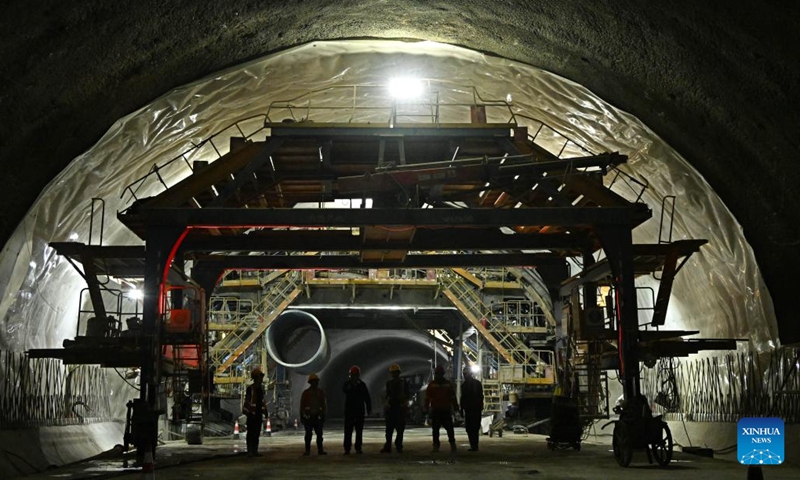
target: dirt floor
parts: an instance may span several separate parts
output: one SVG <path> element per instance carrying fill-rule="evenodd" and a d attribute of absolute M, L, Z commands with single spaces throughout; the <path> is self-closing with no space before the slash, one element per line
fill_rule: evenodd
<path fill-rule="evenodd" d="M 239 440 L 217 438 L 207 439 L 202 446 L 189 446 L 182 442 L 171 442 L 159 448 L 157 453 L 155 477 L 161 479 L 219 478 L 254 479 L 309 478 L 332 479 L 389 479 L 393 480 L 458 478 L 471 479 L 515 479 L 522 478 L 575 480 L 580 479 L 656 479 L 693 478 L 734 480 L 749 478 L 747 468 L 734 462 L 693 456 L 676 451 L 672 462 L 667 469 L 649 465 L 644 452 L 635 454 L 632 466 L 624 470 L 617 465 L 607 444 L 586 441 L 580 450 L 549 451 L 544 436 L 506 433 L 502 438 L 482 436 L 479 452 L 469 452 L 466 436 L 461 428 L 456 430 L 458 452 L 431 453 L 430 428 L 418 428 L 407 431 L 404 453 L 379 454 L 383 441 L 383 431 L 378 425 L 365 430 L 364 455 L 342 455 L 342 429 L 332 429 L 326 433 L 325 444 L 328 455 L 320 457 L 312 446 L 312 456 L 303 457 L 302 432 L 282 432 L 261 439 L 260 450 L 262 457 L 250 458 L 244 454 L 245 445 L 244 436 Z M 144 478 L 137 468 L 123 468 L 121 459 L 96 460 L 50 471 L 26 479 L 131 478 Z M 763 477 L 767 479 L 800 479 L 800 467 L 784 466 L 764 467 Z"/>

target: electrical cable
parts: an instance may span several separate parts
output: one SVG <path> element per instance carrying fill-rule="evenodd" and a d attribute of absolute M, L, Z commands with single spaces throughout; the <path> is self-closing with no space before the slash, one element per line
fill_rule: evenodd
<path fill-rule="evenodd" d="M 119 377 L 125 381 L 129 386 L 137 391 L 140 391 L 140 387 L 135 386 L 137 385 L 132 384 L 119 372 L 117 368 L 112 369 L 117 373 Z"/>

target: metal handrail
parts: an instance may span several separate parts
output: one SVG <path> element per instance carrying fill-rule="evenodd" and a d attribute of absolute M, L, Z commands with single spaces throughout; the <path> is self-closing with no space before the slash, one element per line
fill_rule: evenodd
<path fill-rule="evenodd" d="M 649 187 L 649 181 L 645 178 L 640 180 L 618 168 L 618 165 L 611 168 L 617 172 L 607 188 L 611 190 L 618 179 L 622 178 L 622 182 L 631 189 L 631 190 L 636 196 L 634 203 L 639 203 L 644 193 Z M 635 184 L 639 187 L 641 187 L 637 195 L 637 187 L 634 187 L 631 183 Z"/>
<path fill-rule="evenodd" d="M 659 229 L 659 244 L 666 243 L 672 243 L 676 197 L 675 195 L 668 195 L 662 198 L 661 211 Z M 666 204 L 667 200 L 671 200 L 671 204 L 669 216 L 669 222 L 667 238 L 665 240 L 663 236 L 664 222 L 664 218 L 667 208 Z"/>
<path fill-rule="evenodd" d="M 413 106 L 429 108 L 431 113 L 427 114 L 401 114 L 400 117 L 430 117 L 435 125 L 440 124 L 440 107 L 469 107 L 479 105 L 491 107 L 501 107 L 509 112 L 509 124 L 516 124 L 513 120 L 515 115 L 511 108 L 511 104 L 505 100 L 500 100 L 484 98 L 475 86 L 463 85 L 442 80 L 419 79 L 427 84 L 427 92 L 430 98 L 435 96 L 435 101 L 398 101 L 388 95 L 377 98 L 391 100 L 389 104 L 366 105 L 358 105 L 359 90 L 366 90 L 387 89 L 387 84 L 355 84 L 337 85 L 311 90 L 295 97 L 288 99 L 274 101 L 270 103 L 267 113 L 268 122 L 275 122 L 270 116 L 274 109 L 288 110 L 295 121 L 311 121 L 311 110 L 348 110 L 352 112 L 361 111 L 389 111 L 388 125 L 396 124 L 398 106 Z M 348 105 L 338 105 L 328 106 L 320 105 L 312 106 L 312 98 L 321 93 L 327 93 L 336 90 L 350 90 Z M 440 98 L 440 90 L 431 88 L 433 84 L 438 84 L 454 92 L 464 89 L 472 96 L 472 102 L 442 102 Z M 294 114 L 294 110 L 305 110 L 306 116 L 299 119 Z M 354 113 L 350 118 L 349 123 L 353 120 Z"/>
<path fill-rule="evenodd" d="M 534 134 L 528 134 L 528 138 L 533 142 L 538 144 L 536 140 L 545 127 L 565 140 L 565 141 L 558 154 L 553 154 L 559 159 L 570 143 L 586 154 L 586 156 L 594 156 L 596 153 L 572 139 L 560 131 L 540 120 L 523 114 L 517 113 L 513 115 L 516 124 L 516 118 L 522 118 L 539 124 L 539 127 Z"/>
<path fill-rule="evenodd" d="M 136 194 L 144 184 L 145 180 L 154 175 L 158 176 L 160 183 L 165 184 L 161 178 L 159 172 L 173 163 L 179 160 L 183 160 L 191 171 L 193 171 L 193 167 L 186 157 L 190 155 L 209 143 L 217 154 L 217 159 L 223 156 L 215 144 L 213 143 L 214 139 L 231 129 L 235 127 L 246 141 L 260 132 L 266 130 L 266 114 L 258 114 L 246 118 L 240 119 L 228 125 L 197 144 L 192 143 L 192 146 L 174 157 L 161 164 L 154 164 L 148 173 L 138 178 L 124 188 L 120 196 L 121 200 L 124 197 L 126 192 L 130 192 L 132 200 L 138 200 Z M 263 118 L 264 120 L 259 128 L 249 134 L 245 134 L 240 125 L 258 118 Z"/>
<path fill-rule="evenodd" d="M 219 159 L 224 155 L 213 141 L 232 129 L 236 129 L 243 139 L 248 140 L 269 128 L 269 124 L 280 123 L 273 118 L 279 110 L 288 110 L 292 121 L 298 121 L 295 111 L 304 109 L 305 115 L 299 121 L 312 121 L 311 111 L 348 110 L 352 112 L 348 123 L 352 122 L 357 111 L 377 111 L 386 110 L 388 114 L 387 126 L 395 127 L 398 118 L 430 118 L 430 123 L 438 127 L 441 123 L 441 107 L 468 107 L 479 106 L 499 108 L 507 112 L 508 118 L 505 123 L 512 127 L 518 126 L 518 119 L 524 119 L 540 124 L 535 134 L 528 137 L 535 143 L 545 127 L 565 140 L 555 157 L 560 158 L 571 145 L 588 155 L 595 155 L 592 151 L 568 137 L 553 127 L 535 118 L 514 112 L 509 101 L 484 98 L 475 86 L 467 86 L 440 80 L 423 79 L 427 84 L 430 96 L 427 101 L 417 102 L 400 102 L 393 100 L 388 104 L 364 105 L 358 103 L 360 90 L 386 88 L 386 85 L 373 84 L 336 85 L 309 91 L 289 99 L 272 101 L 269 105 L 266 113 L 250 116 L 231 123 L 202 141 L 162 163 L 152 165 L 148 173 L 138 178 L 124 188 L 120 196 L 122 200 L 128 192 L 130 195 L 128 202 L 139 200 L 137 194 L 149 178 L 156 177 L 166 190 L 168 187 L 161 175 L 161 171 L 175 163 L 182 160 L 191 171 L 195 170 L 188 157 L 209 144 Z M 315 95 L 341 89 L 350 90 L 348 105 L 313 105 L 312 100 Z M 471 94 L 472 102 L 441 102 L 440 90 L 431 89 L 434 83 L 455 92 Z M 241 125 L 261 118 L 260 127 L 249 133 L 245 133 Z M 400 112 L 397 106 L 404 107 L 414 106 L 427 108 L 428 113 Z"/>

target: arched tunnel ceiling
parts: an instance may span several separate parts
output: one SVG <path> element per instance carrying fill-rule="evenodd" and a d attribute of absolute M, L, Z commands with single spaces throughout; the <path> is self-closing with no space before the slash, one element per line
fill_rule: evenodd
<path fill-rule="evenodd" d="M 376 2 L 371 0 L 280 2 L 227 1 L 136 2 L 123 6 L 97 0 L 82 1 L 79 6 L 48 0 L 31 7 L 29 1 L 11 0 L 0 6 L 2 28 L 0 90 L 0 151 L 6 184 L 0 223 L 0 236 L 6 240 L 40 191 L 69 161 L 93 144 L 115 120 L 171 89 L 222 68 L 269 52 L 314 40 L 365 37 L 426 39 L 456 44 L 536 65 L 582 84 L 615 105 L 634 114 L 665 139 L 704 175 L 742 224 L 757 257 L 774 300 L 784 342 L 800 340 L 800 326 L 783 321 L 794 311 L 791 273 L 800 270 L 800 258 L 794 254 L 800 235 L 800 211 L 793 196 L 799 184 L 795 135 L 800 121 L 800 100 L 792 94 L 798 90 L 800 42 L 796 30 L 799 8 L 795 2 L 726 2 L 723 9 L 712 2 L 688 5 L 683 2 L 630 5 L 612 1 L 486 1 Z"/>

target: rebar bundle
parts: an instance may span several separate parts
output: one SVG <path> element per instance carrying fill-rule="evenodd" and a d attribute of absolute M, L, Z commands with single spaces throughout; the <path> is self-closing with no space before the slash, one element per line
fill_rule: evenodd
<path fill-rule="evenodd" d="M 800 348 L 781 348 L 768 353 L 738 352 L 715 357 L 679 362 L 675 359 L 661 359 L 654 369 L 642 369 L 642 392 L 651 401 L 654 412 L 663 414 L 669 420 L 733 422 L 743 417 L 780 417 L 787 423 L 800 423 Z"/>
<path fill-rule="evenodd" d="M 74 367 L 65 367 L 57 359 L 31 359 L 23 352 L 4 351 L 0 353 L 3 357 L 5 368 L 0 373 L 0 383 L 2 387 L 0 394 L 0 429 L 93 423 L 110 420 L 110 401 L 108 393 L 106 371 L 95 365 L 82 365 Z"/>

